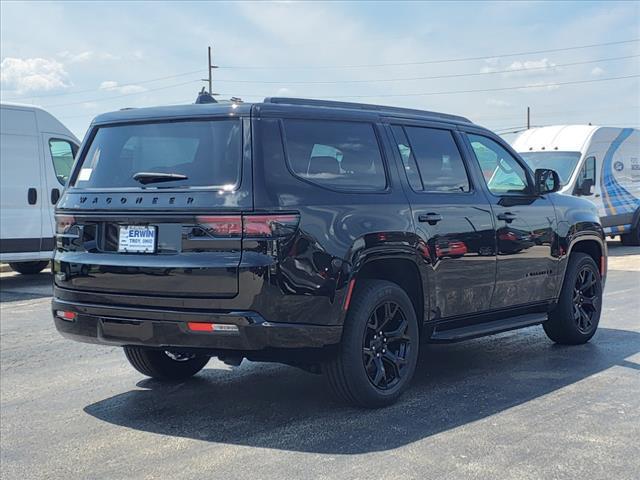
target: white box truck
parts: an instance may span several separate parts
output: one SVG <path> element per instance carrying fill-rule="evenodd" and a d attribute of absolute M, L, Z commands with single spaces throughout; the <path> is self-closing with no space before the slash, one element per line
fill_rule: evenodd
<path fill-rule="evenodd" d="M 80 142 L 65 126 L 52 115 L 38 107 L 2 103 L 0 110 L 0 262 L 9 264 L 13 270 L 25 274 L 37 273 L 46 267 L 53 254 L 55 225 L 53 210 L 68 177 Z"/>
<path fill-rule="evenodd" d="M 605 232 L 611 236 L 620 235 L 624 245 L 640 245 L 640 130 L 633 128 L 618 128 L 587 125 L 559 125 L 528 129 L 521 134 L 511 143 L 532 169 L 541 168 L 549 168 L 558 172 L 562 185 L 561 193 L 589 198 L 596 204 Z"/>

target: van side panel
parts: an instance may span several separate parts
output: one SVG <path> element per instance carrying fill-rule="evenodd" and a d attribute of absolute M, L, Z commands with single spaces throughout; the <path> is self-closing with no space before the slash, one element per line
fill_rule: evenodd
<path fill-rule="evenodd" d="M 0 190 L 0 205 L 2 205 L 2 214 L 0 218 L 0 261 L 33 260 L 40 258 L 42 230 L 42 211 L 41 162 L 37 132 L 35 113 L 29 110 L 8 108 L 4 107 L 0 108 L 2 129 L 0 144 L 0 177 L 2 184 Z"/>
<path fill-rule="evenodd" d="M 604 151 L 600 179 L 600 184 L 602 203 L 602 208 L 599 212 L 603 226 L 609 234 L 618 234 L 627 232 L 630 228 L 635 213 L 640 207 L 640 131 L 632 128 L 626 128 L 617 132 L 611 142 Z"/>

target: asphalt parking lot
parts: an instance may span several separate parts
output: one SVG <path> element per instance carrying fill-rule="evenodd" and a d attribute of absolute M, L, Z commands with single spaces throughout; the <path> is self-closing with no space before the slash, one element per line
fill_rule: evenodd
<path fill-rule="evenodd" d="M 539 326 L 454 345 L 430 345 L 423 351 L 414 384 L 397 405 L 378 411 L 363 411 L 344 406 L 332 398 L 323 378 L 286 366 L 245 362 L 235 369 L 214 360 L 195 378 L 181 384 L 163 385 L 143 378 L 128 365 L 120 349 L 81 344 L 62 339 L 55 330 L 50 315 L 50 276 L 45 273 L 30 278 L 4 272 L 0 278 L 1 390 L 1 475 L 2 479 L 169 478 L 325 478 L 356 479 L 399 478 L 638 479 L 640 469 L 640 249 L 610 243 L 611 260 L 600 330 L 589 344 L 572 348 L 551 344 Z"/>

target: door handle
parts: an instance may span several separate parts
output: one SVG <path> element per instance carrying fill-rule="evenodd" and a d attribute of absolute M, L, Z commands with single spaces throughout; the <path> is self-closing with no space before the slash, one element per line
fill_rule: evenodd
<path fill-rule="evenodd" d="M 37 202 L 37 189 L 35 188 L 29 188 L 28 191 L 28 204 L 31 205 L 35 205 Z"/>
<path fill-rule="evenodd" d="M 504 221 L 508 223 L 510 223 L 517 218 L 517 215 L 510 212 L 505 212 L 497 215 L 497 218 Z"/>
<path fill-rule="evenodd" d="M 57 188 L 53 188 L 51 191 L 51 204 L 54 205 L 57 203 L 60 197 L 60 190 Z"/>
<path fill-rule="evenodd" d="M 442 215 L 435 213 L 428 213 L 426 214 L 422 214 L 418 215 L 418 221 L 421 222 L 426 222 L 430 224 L 431 225 L 435 225 L 440 221 L 443 219 Z"/>

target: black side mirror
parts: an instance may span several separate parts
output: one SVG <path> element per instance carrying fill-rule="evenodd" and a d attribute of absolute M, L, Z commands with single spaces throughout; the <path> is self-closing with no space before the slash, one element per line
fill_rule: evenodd
<path fill-rule="evenodd" d="M 582 180 L 582 183 L 577 186 L 575 194 L 582 196 L 588 196 L 593 195 L 593 191 L 594 183 L 593 179 L 589 178 Z"/>
<path fill-rule="evenodd" d="M 555 192 L 559 190 L 561 186 L 560 181 L 558 174 L 554 170 L 548 169 L 536 169 L 534 174 L 535 178 L 535 185 L 536 193 L 542 195 L 542 194 L 551 193 Z"/>

